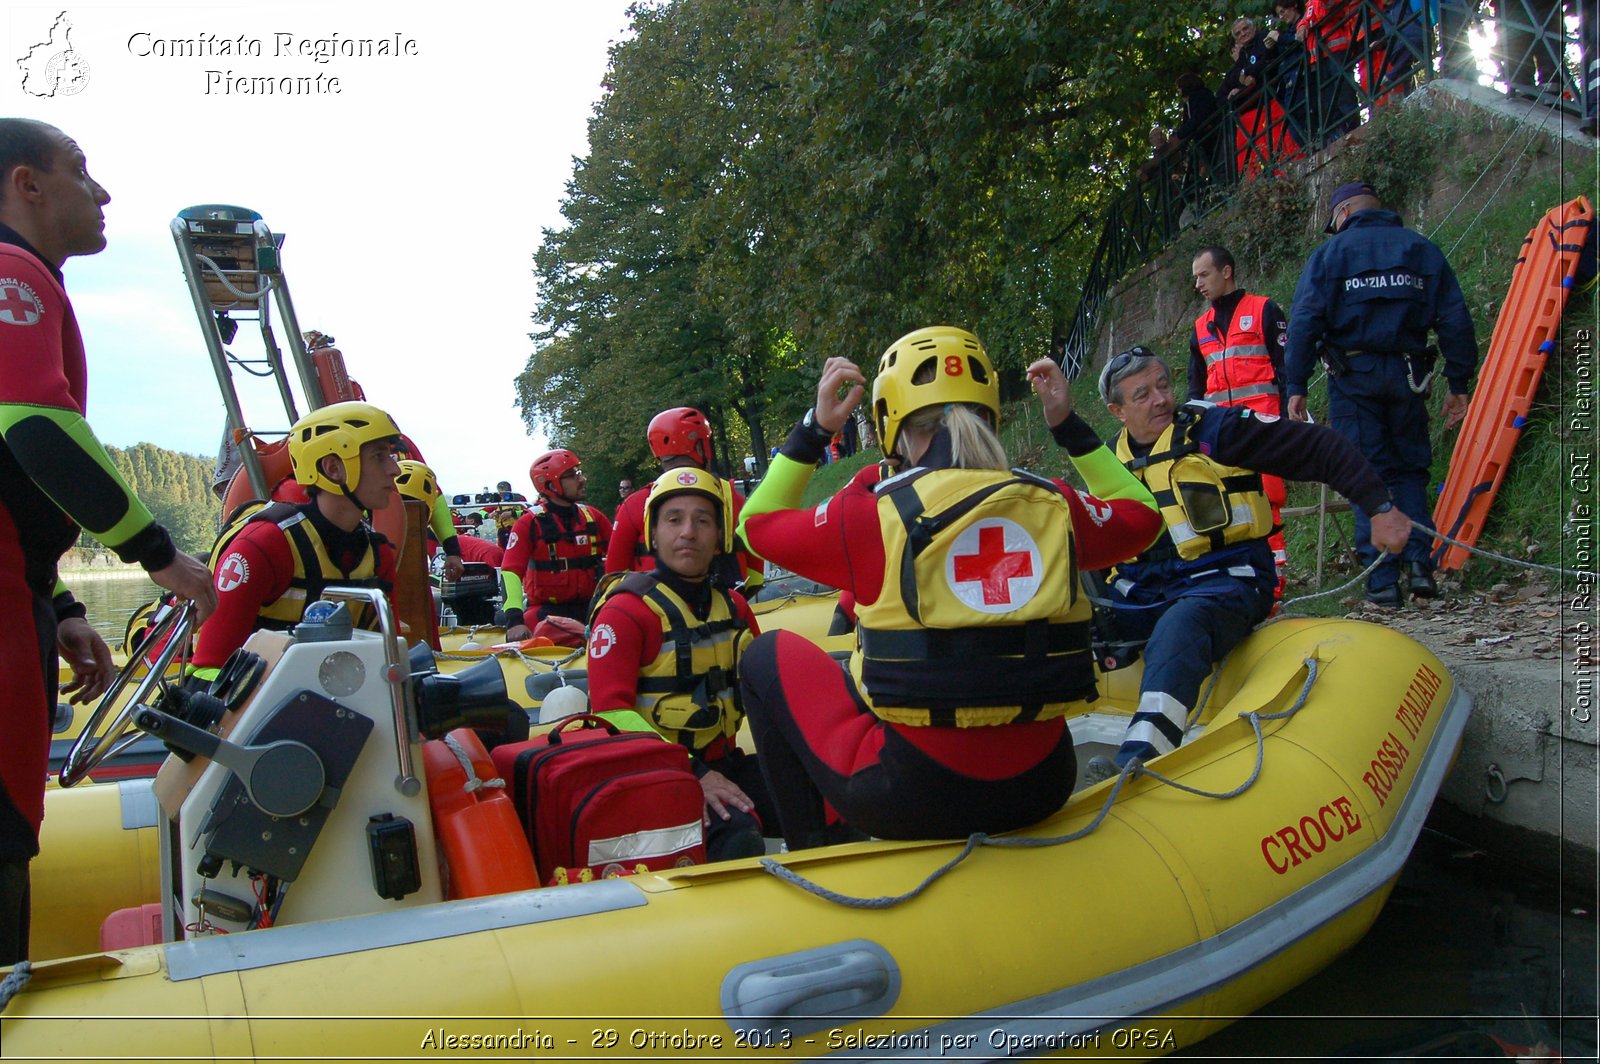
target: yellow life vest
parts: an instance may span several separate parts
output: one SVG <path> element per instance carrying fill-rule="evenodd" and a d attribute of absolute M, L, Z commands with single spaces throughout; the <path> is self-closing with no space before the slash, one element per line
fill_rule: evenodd
<path fill-rule="evenodd" d="M 1055 484 L 1025 471 L 913 469 L 875 485 L 885 553 L 884 586 L 874 603 L 857 605 L 858 639 L 849 667 L 871 711 L 882 720 L 911 725 L 980 726 L 1063 717 L 1074 703 L 1095 695 L 1090 629 L 1091 607 L 1080 594 L 1069 503 Z"/>
<path fill-rule="evenodd" d="M 637 595 L 661 621 L 663 636 L 658 656 L 640 669 L 636 698 L 638 711 L 664 736 L 699 756 L 718 738 L 733 739 L 744 715 L 737 697 L 737 661 L 751 634 L 726 591 L 713 586 L 709 613 L 704 621 L 695 618 L 692 608 L 654 573 L 628 572 L 606 589 L 606 596 L 622 593 Z"/>
<path fill-rule="evenodd" d="M 1166 529 L 1180 558 L 1189 562 L 1226 547 L 1267 536 L 1273 529 L 1271 508 L 1258 472 L 1222 464 L 1203 453 L 1190 437 L 1190 430 L 1200 413 L 1211 404 L 1187 404 L 1174 412 L 1174 420 L 1141 459 L 1133 456 L 1126 428 L 1118 434 L 1115 451 L 1118 459 L 1151 490 L 1160 508 Z"/>
<path fill-rule="evenodd" d="M 258 614 L 259 628 L 283 632 L 299 623 L 308 604 L 317 600 L 328 585 L 380 587 L 377 576 L 379 545 L 383 538 L 363 522 L 361 526 L 369 541 L 367 549 L 355 567 L 347 573 L 332 560 L 321 537 L 301 506 L 283 501 L 252 507 L 241 507 L 228 527 L 220 534 L 211 554 L 212 569 L 227 558 L 227 548 L 247 523 L 270 520 L 280 528 L 289 542 L 294 566 L 288 589 L 276 599 L 262 606 Z M 351 604 L 358 627 L 370 623 L 366 616 L 369 611 Z"/>

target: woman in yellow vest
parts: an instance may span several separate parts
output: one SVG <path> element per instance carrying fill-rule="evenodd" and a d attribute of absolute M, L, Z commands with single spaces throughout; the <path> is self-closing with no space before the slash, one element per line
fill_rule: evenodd
<path fill-rule="evenodd" d="M 739 749 L 734 739 L 743 717 L 737 682 L 740 654 L 757 631 L 755 619 L 740 593 L 720 586 L 711 573 L 717 558 L 734 553 L 733 499 L 729 482 L 699 468 L 681 467 L 666 471 L 651 486 L 644 517 L 644 544 L 656 562 L 650 572 L 628 572 L 610 585 L 592 617 L 588 647 L 588 678 L 593 712 L 635 708 L 660 734 L 684 747 L 704 793 L 707 857 L 713 861 L 764 853 L 763 824 L 777 825 L 756 758 Z"/>
<path fill-rule="evenodd" d="M 1065 718 L 1074 704 L 1095 694 L 1087 603 L 1078 585 L 1079 568 L 1102 568 L 1131 556 L 1152 540 L 1161 527 L 1153 499 L 1072 411 L 1067 382 L 1054 362 L 1041 359 L 1026 371 L 1054 434 L 1094 494 L 1010 467 L 998 438 L 999 386 L 993 363 L 973 333 L 938 325 L 905 335 L 882 354 L 873 386 L 871 417 L 885 462 L 864 469 L 839 493 L 812 509 L 796 508 L 816 461 L 864 395 L 865 377 L 849 359 L 829 358 L 817 388 L 817 405 L 795 426 L 743 513 L 742 537 L 754 552 L 801 575 L 850 591 L 857 602 L 858 644 L 846 669 L 803 638 L 779 631 L 760 637 L 741 660 L 741 682 L 758 752 L 791 850 L 841 840 L 857 831 L 883 838 L 942 838 L 1019 828 L 1053 813 L 1070 794 L 1077 771 Z"/>

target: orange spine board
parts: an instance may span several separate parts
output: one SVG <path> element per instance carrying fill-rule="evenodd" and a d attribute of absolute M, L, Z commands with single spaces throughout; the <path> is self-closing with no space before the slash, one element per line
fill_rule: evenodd
<path fill-rule="evenodd" d="M 1467 413 L 1454 447 L 1447 477 L 1434 512 L 1434 524 L 1442 532 L 1466 544 L 1475 545 L 1505 474 L 1548 358 L 1557 348 L 1557 334 L 1580 251 L 1595 220 L 1589 200 L 1581 196 L 1547 213 L 1524 240 Z M 1460 570 L 1469 555 L 1465 549 L 1436 540 L 1434 550 L 1439 570 Z"/>

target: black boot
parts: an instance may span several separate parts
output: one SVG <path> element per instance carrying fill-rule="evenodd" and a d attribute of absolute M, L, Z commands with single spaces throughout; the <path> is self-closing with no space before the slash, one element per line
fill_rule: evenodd
<path fill-rule="evenodd" d="M 1431 571 L 1426 563 L 1418 561 L 1408 562 L 1407 571 L 1409 589 L 1414 598 L 1427 599 L 1435 598 L 1439 592 Z"/>
<path fill-rule="evenodd" d="M 1402 605 L 1401 589 L 1397 583 L 1380 589 L 1368 589 L 1365 596 L 1368 603 L 1383 607 L 1396 608 Z"/>

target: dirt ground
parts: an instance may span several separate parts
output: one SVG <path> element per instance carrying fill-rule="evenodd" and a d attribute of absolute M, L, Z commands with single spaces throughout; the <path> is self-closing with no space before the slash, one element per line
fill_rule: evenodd
<path fill-rule="evenodd" d="M 1346 617 L 1388 625 L 1411 636 L 1445 659 L 1468 662 L 1522 659 L 1559 659 L 1564 637 L 1568 647 L 1582 617 L 1569 610 L 1563 624 L 1561 595 L 1542 580 L 1497 584 L 1488 590 L 1464 591 L 1457 580 L 1440 575 L 1440 597 L 1433 600 L 1410 600 L 1398 610 L 1371 606 L 1358 594 L 1347 594 L 1342 600 Z"/>

